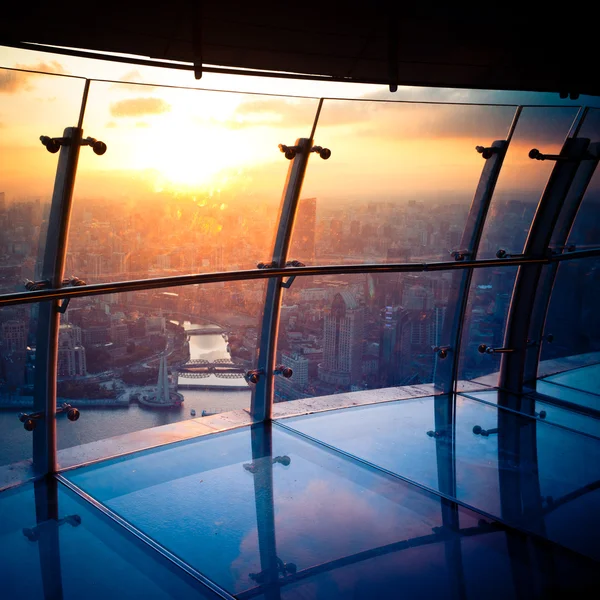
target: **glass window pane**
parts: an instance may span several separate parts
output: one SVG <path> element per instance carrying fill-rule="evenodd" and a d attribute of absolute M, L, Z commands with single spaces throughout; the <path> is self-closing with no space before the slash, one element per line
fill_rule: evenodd
<path fill-rule="evenodd" d="M 530 159 L 528 154 L 531 149 L 538 148 L 542 153 L 555 154 L 559 153 L 577 113 L 577 108 L 532 107 L 523 109 L 505 158 L 482 234 L 478 258 L 495 258 L 497 250 L 502 249 L 510 253 L 520 253 L 523 249 L 532 219 L 549 176 L 556 162 L 550 161 L 541 161 Z"/>
<path fill-rule="evenodd" d="M 569 235 L 568 244 L 574 244 L 579 250 L 588 247 L 597 247 L 600 243 L 600 169 L 596 168 L 595 172 L 584 196 L 572 228 Z M 587 114 L 577 137 L 589 138 L 592 144 L 600 142 L 600 109 L 590 109 Z"/>
<path fill-rule="evenodd" d="M 594 409 L 600 410 L 600 388 L 598 384 L 600 371 L 600 319 L 597 304 L 597 296 L 600 289 L 600 258 L 587 258 L 559 263 L 544 329 L 544 336 L 552 335 L 551 342 L 547 338 L 543 341 L 537 375 L 542 378 L 537 382 L 537 388 L 541 393 Z"/>
<path fill-rule="evenodd" d="M 40 142 L 40 136 L 61 137 L 65 128 L 76 124 L 82 99 L 83 81 L 78 79 L 42 74 L 27 73 L 0 69 L 2 100 L 0 111 L 0 244 L 0 293 L 23 291 L 23 280 L 40 280 L 44 244 L 58 158 L 58 154 L 49 153 Z"/>
<path fill-rule="evenodd" d="M 466 219 L 484 163 L 474 148 L 506 137 L 515 109 L 510 107 L 450 106 L 386 102 L 325 100 L 314 142 L 331 150 L 331 158 L 323 162 L 316 154 L 310 160 L 294 230 L 290 258 L 313 264 L 408 262 L 450 259 L 450 251 L 458 249 Z"/>
<path fill-rule="evenodd" d="M 256 341 L 263 310 L 263 280 L 186 286 L 72 299 L 67 311 L 61 319 L 59 338 L 58 402 L 67 401 L 81 410 L 81 418 L 73 423 L 65 419 L 58 420 L 58 448 L 65 449 L 185 420 L 200 423 L 204 416 L 250 408 L 252 391 L 244 377 L 246 371 L 255 366 Z M 114 450 L 110 443 L 105 444 L 106 452 L 113 453 L 119 448 L 119 440 L 114 440 Z"/>
<path fill-rule="evenodd" d="M 441 344 L 442 328 L 447 309 L 450 273 L 436 272 L 432 273 L 400 273 L 297 277 L 290 288 L 284 290 L 277 350 L 277 361 L 293 370 L 292 378 L 277 377 L 276 382 L 276 402 L 365 390 L 413 386 L 411 395 L 427 395 L 432 388 L 418 388 L 419 384 L 432 384 L 435 364 L 434 346 Z"/>
<path fill-rule="evenodd" d="M 459 363 L 458 380 L 476 381 L 481 384 L 495 386 L 498 382 L 501 355 L 482 353 L 479 347 L 483 345 L 498 349 L 503 346 L 505 330 L 512 293 L 518 267 L 498 267 L 498 268 L 474 269 L 469 292 L 460 348 L 461 353 Z"/>
<path fill-rule="evenodd" d="M 33 432 L 25 430 L 19 419 L 19 414 L 33 412 L 34 394 L 35 360 L 39 305 L 29 304 L 0 308 L 0 441 L 0 474 L 9 475 L 9 470 L 16 467 L 15 463 L 20 463 L 24 466 L 31 463 L 33 445 Z"/>
<path fill-rule="evenodd" d="M 316 100 L 277 98 L 233 93 L 170 89 L 161 87 L 92 82 L 84 122 L 85 134 L 104 141 L 109 148 L 103 156 L 97 156 L 87 148 L 81 154 L 74 201 L 67 260 L 67 271 L 75 273 L 88 282 L 95 282 L 252 268 L 272 258 L 272 245 L 279 206 L 289 164 L 277 147 L 281 143 L 293 144 L 295 139 L 309 134 L 317 108 Z"/>

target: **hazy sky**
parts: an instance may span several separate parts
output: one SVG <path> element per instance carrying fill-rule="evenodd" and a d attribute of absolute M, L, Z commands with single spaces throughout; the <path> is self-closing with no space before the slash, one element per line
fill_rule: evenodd
<path fill-rule="evenodd" d="M 107 142 L 108 152 L 99 158 L 86 148 L 82 149 L 75 196 L 83 198 L 106 197 L 134 199 L 152 192 L 167 192 L 200 195 L 220 193 L 233 198 L 250 196 L 278 203 L 289 163 L 277 149 L 278 143 L 293 144 L 296 138 L 309 136 L 320 96 L 364 98 L 360 101 L 326 99 L 314 141 L 333 150 L 328 162 L 312 156 L 305 183 L 304 194 L 335 202 L 353 198 L 442 197 L 449 192 L 472 196 L 484 162 L 473 148 L 505 137 L 514 113 L 514 107 L 479 107 L 365 101 L 372 99 L 559 103 L 552 95 L 402 88 L 394 96 L 381 86 L 266 79 L 205 74 L 201 81 L 195 81 L 191 73 L 69 57 L 0 47 L 0 66 L 116 80 L 124 83 L 92 82 L 84 122 L 84 133 Z M 80 79 L 2 70 L 0 76 L 0 188 L 9 198 L 50 196 L 58 157 L 45 151 L 38 140 L 40 135 L 60 136 L 64 128 L 77 123 L 84 82 Z M 550 166 L 526 158 L 533 144 L 548 152 L 558 151 L 576 111 L 571 101 L 561 102 L 566 108 L 527 109 L 524 113 L 499 184 L 505 188 L 536 189 L 544 185 Z M 268 95 L 171 89 L 141 82 L 262 92 Z M 276 97 L 270 94 L 306 95 L 314 98 Z"/>

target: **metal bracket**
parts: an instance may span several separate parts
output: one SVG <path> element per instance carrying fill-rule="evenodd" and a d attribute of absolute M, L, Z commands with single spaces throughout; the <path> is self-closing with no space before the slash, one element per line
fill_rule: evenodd
<path fill-rule="evenodd" d="M 478 348 L 478 352 L 482 354 L 510 353 L 515 351 L 511 348 L 495 348 L 488 346 L 485 344 L 481 344 Z"/>
<path fill-rule="evenodd" d="M 243 464 L 243 469 L 253 474 L 258 473 L 261 467 L 261 464 L 264 466 L 264 463 L 258 463 L 256 460 L 252 462 Z M 279 463 L 286 467 L 291 464 L 291 460 L 289 456 L 285 455 L 283 456 L 279 456 L 272 458 L 271 464 L 275 464 Z"/>
<path fill-rule="evenodd" d="M 283 144 L 279 144 L 278 146 L 280 150 L 285 156 L 289 160 L 295 159 L 296 154 L 302 150 L 299 146 L 288 146 Z M 318 153 L 321 158 L 325 160 L 329 159 L 331 155 L 331 150 L 320 146 L 314 146 L 308 151 Z"/>
<path fill-rule="evenodd" d="M 499 428 L 492 428 L 488 430 L 483 429 L 481 426 L 477 425 L 473 427 L 473 433 L 476 435 L 480 435 L 484 437 L 488 437 L 491 434 L 497 434 L 499 430 Z"/>
<path fill-rule="evenodd" d="M 20 413 L 18 416 L 19 420 L 24 424 L 24 428 L 28 431 L 32 431 L 37 427 L 37 422 L 45 417 L 44 412 L 34 412 L 32 413 Z M 80 416 L 80 412 L 78 409 L 67 403 L 63 403 L 56 411 L 56 415 L 66 412 L 68 419 L 73 422 L 78 420 Z"/>
<path fill-rule="evenodd" d="M 265 371 L 262 369 L 248 370 L 244 376 L 246 381 L 255 384 L 259 382 L 260 376 L 265 374 Z M 275 375 L 281 375 L 285 378 L 291 378 L 293 374 L 293 370 L 291 368 L 284 365 L 277 365 L 272 373 Z"/>
<path fill-rule="evenodd" d="M 274 262 L 265 263 L 261 262 L 257 264 L 257 269 L 273 269 L 278 268 L 278 265 Z M 296 260 L 292 260 L 285 263 L 285 268 L 304 267 L 306 265 L 300 261 Z M 286 289 L 290 288 L 296 277 L 297 276 L 291 276 L 281 283 L 281 287 L 286 288 Z"/>
<path fill-rule="evenodd" d="M 277 575 L 283 577 L 291 575 L 295 575 L 297 571 L 297 567 L 295 563 L 284 563 L 280 558 L 276 557 L 277 567 Z M 258 584 L 262 584 L 267 582 L 269 577 L 269 570 L 264 570 L 258 573 L 249 573 L 249 577 Z"/>
<path fill-rule="evenodd" d="M 538 341 L 532 341 L 528 340 L 527 346 L 529 347 L 533 347 L 538 346 L 543 342 L 552 343 L 554 340 L 554 335 L 552 334 L 548 334 L 544 336 Z"/>
<path fill-rule="evenodd" d="M 437 353 L 438 358 L 443 359 L 447 358 L 448 355 L 451 350 L 451 346 L 437 346 L 433 348 L 433 352 Z"/>
<path fill-rule="evenodd" d="M 512 254 L 503 249 L 499 249 L 496 253 L 496 257 L 500 259 L 509 258 L 522 258 L 526 255 L 522 254 Z"/>
<path fill-rule="evenodd" d="M 61 146 L 71 146 L 72 138 L 59 137 L 53 138 L 43 135 L 39 137 L 41 142 L 51 154 L 59 151 Z M 107 147 L 105 143 L 90 137 L 81 140 L 80 146 L 91 146 L 95 154 L 102 155 L 107 151 Z"/>
<path fill-rule="evenodd" d="M 37 291 L 51 288 L 51 282 L 47 280 L 36 281 L 26 280 L 25 287 L 28 291 Z M 71 275 L 71 278 L 63 279 L 62 282 L 62 286 L 64 287 L 69 285 L 73 287 L 77 287 L 86 285 L 86 282 L 79 278 Z M 65 313 L 69 304 L 70 298 L 65 298 L 56 310 L 61 314 Z"/>
<path fill-rule="evenodd" d="M 472 254 L 473 253 L 469 250 L 456 250 L 458 251 L 453 251 L 450 253 L 453 258 L 458 262 L 460 261 L 464 261 L 466 258 L 471 256 Z"/>
<path fill-rule="evenodd" d="M 286 288 L 284 289 L 289 289 L 293 283 L 296 278 L 296 276 L 290 276 L 290 277 L 285 280 L 285 281 L 281 283 L 281 287 Z"/>
<path fill-rule="evenodd" d="M 596 159 L 593 155 L 589 153 L 585 153 L 582 157 L 576 158 L 572 158 L 568 156 L 559 154 L 545 154 L 541 152 L 536 148 L 530 150 L 528 155 L 530 159 L 542 161 L 548 160 L 557 161 L 564 161 L 579 162 L 582 160 L 586 160 Z"/>
<path fill-rule="evenodd" d="M 451 428 L 444 429 L 427 431 L 426 433 L 429 437 L 441 440 L 445 440 L 452 437 Z"/>
<path fill-rule="evenodd" d="M 80 516 L 76 514 L 59 519 L 49 519 L 40 523 L 36 526 L 32 528 L 23 528 L 22 531 L 23 535 L 31 542 L 36 542 L 40 539 L 41 531 L 46 528 L 51 527 L 59 527 L 66 523 L 70 524 L 73 527 L 77 527 L 81 524 L 82 520 Z"/>
<path fill-rule="evenodd" d="M 501 151 L 502 149 L 498 147 L 492 146 L 493 147 L 476 146 L 476 151 L 482 155 L 482 157 L 486 160 L 492 157 L 492 155 L 497 153 Z"/>
<path fill-rule="evenodd" d="M 569 245 L 565 245 L 557 246 L 555 247 L 550 249 L 553 255 L 561 254 L 566 252 L 567 253 L 573 252 L 577 250 L 577 248 L 575 244 L 567 244 Z"/>

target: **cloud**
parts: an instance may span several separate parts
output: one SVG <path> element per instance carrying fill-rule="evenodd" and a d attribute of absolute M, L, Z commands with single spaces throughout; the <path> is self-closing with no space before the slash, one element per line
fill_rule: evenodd
<path fill-rule="evenodd" d="M 237 107 L 232 116 L 232 122 L 227 126 L 235 128 L 253 127 L 265 125 L 290 126 L 311 126 L 316 115 L 317 101 L 295 100 L 290 100 L 278 98 L 271 98 L 244 102 Z"/>
<path fill-rule="evenodd" d="M 135 127 L 138 128 L 148 128 L 150 127 L 149 123 L 148 123 L 144 121 L 139 121 L 135 123 Z"/>
<path fill-rule="evenodd" d="M 117 123 L 114 121 L 110 121 L 106 123 L 105 128 L 117 128 Z"/>
<path fill-rule="evenodd" d="M 6 93 L 10 94 L 33 89 L 31 84 L 32 80 L 36 78 L 36 73 L 29 73 L 21 71 L 15 71 L 4 69 L 0 69 L 0 93 Z M 58 61 L 52 61 L 48 63 L 42 62 L 30 65 L 17 64 L 15 68 L 31 71 L 60 74 L 68 73 Z"/>
<path fill-rule="evenodd" d="M 112 85 L 110 89 L 137 93 L 141 87 L 131 84 L 136 84 L 143 83 L 143 78 L 138 69 L 134 69 L 127 72 L 118 79 L 124 83 L 116 83 Z M 156 86 L 150 85 L 144 85 L 144 90 L 149 91 L 155 90 Z"/>
<path fill-rule="evenodd" d="M 171 105 L 162 99 L 150 97 L 141 97 L 137 98 L 127 99 L 110 104 L 110 114 L 115 117 L 138 117 L 146 115 L 161 114 L 170 111 Z"/>

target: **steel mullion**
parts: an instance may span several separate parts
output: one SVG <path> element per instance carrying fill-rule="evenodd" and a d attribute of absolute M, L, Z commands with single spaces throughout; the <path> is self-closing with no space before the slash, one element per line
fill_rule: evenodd
<path fill-rule="evenodd" d="M 485 162 L 464 229 L 458 252 L 468 252 L 469 260 L 476 260 L 482 234 L 488 212 L 505 156 L 523 108 L 518 106 L 511 123 L 506 140 L 495 141 L 491 146 L 493 153 Z M 448 301 L 448 312 L 453 309 L 454 314 L 446 316 L 441 343 L 449 349 L 450 360 L 445 361 L 436 355 L 436 366 L 434 380 L 434 385 L 445 394 L 454 391 L 458 375 L 460 356 L 460 348 L 470 286 L 473 273 L 473 269 L 467 269 L 454 274 Z"/>
<path fill-rule="evenodd" d="M 558 263 L 556 262 L 547 266 L 541 275 L 530 323 L 528 339 L 534 344 L 528 349 L 525 361 L 524 376 L 524 383 L 528 384 L 536 380 L 538 368 L 542 350 L 542 340 L 551 298 L 558 270 Z M 557 253 L 566 245 L 574 222 L 586 191 L 596 170 L 600 157 L 600 142 L 590 144 L 588 148 L 590 158 L 582 162 L 577 172 L 576 178 L 566 198 L 555 226 L 551 241 L 551 246 Z"/>
<path fill-rule="evenodd" d="M 289 167 L 281 203 L 280 218 L 274 245 L 272 263 L 274 269 L 268 269 L 270 277 L 267 283 L 262 324 L 258 348 L 257 369 L 261 373 L 252 394 L 251 411 L 252 419 L 256 422 L 270 419 L 274 392 L 274 372 L 280 307 L 281 303 L 283 275 L 290 274 L 285 269 L 296 211 L 312 144 L 313 127 L 312 137 L 298 139 L 295 144 L 297 151 Z M 317 119 L 322 104 L 321 100 L 317 113 Z M 275 276 L 275 269 L 280 270 L 280 274 Z"/>
<path fill-rule="evenodd" d="M 517 395 L 523 390 L 529 330 L 536 294 L 542 271 L 542 265 L 521 265 L 518 270 L 509 309 L 504 341 L 504 347 L 511 350 L 502 355 L 499 380 L 499 385 Z M 530 228 L 524 250 L 525 255 L 540 255 L 547 254 L 553 230 L 557 222 L 560 210 L 573 184 L 582 160 L 585 159 L 590 140 L 583 138 L 567 138 L 560 153 L 560 158 L 556 163 L 540 200 Z M 579 113 L 575 119 L 576 124 L 581 121 Z"/>
<path fill-rule="evenodd" d="M 33 460 L 34 470 L 39 474 L 55 473 L 56 468 L 56 389 L 58 354 L 58 338 L 60 321 L 59 304 L 57 296 L 40 303 L 36 339 L 35 379 L 34 384 L 34 411 L 41 413 L 43 417 L 37 427 L 33 430 Z M 60 289 L 63 280 L 73 192 L 83 131 L 81 127 L 88 95 L 90 83 L 87 79 L 83 91 L 78 127 L 69 127 L 64 130 L 63 137 L 65 141 L 61 147 L 58 161 L 45 245 L 42 269 L 42 276 L 56 292 Z"/>

